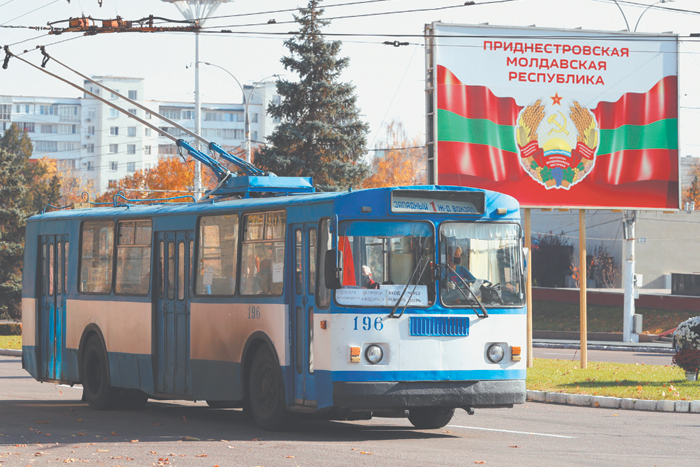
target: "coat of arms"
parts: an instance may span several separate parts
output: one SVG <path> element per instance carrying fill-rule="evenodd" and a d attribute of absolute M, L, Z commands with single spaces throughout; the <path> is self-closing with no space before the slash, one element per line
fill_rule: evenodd
<path fill-rule="evenodd" d="M 543 104 L 542 98 L 524 108 L 517 117 L 516 138 L 521 157 L 521 164 L 533 179 L 548 189 L 554 188 L 567 190 L 585 178 L 595 164 L 595 155 L 600 141 L 595 117 L 591 112 L 576 101 L 567 101 L 556 93 L 550 104 Z"/>

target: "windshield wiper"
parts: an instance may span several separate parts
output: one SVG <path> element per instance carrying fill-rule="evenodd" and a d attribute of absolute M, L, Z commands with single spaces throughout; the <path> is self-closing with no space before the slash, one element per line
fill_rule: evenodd
<path fill-rule="evenodd" d="M 453 268 L 448 265 L 438 265 L 438 268 L 444 268 L 446 269 L 441 269 L 442 273 L 447 277 L 448 281 L 452 281 L 449 276 L 444 270 L 448 270 L 454 274 L 461 281 L 464 286 L 464 288 L 457 287 L 457 288 L 467 300 L 467 302 L 479 318 L 486 318 L 489 316 L 487 311 L 484 307 L 482 303 L 478 298 L 469 285 Z M 481 310 L 482 314 L 479 313 L 476 308 L 472 304 L 470 299 L 464 291 L 465 287 L 471 294 Z"/>
<path fill-rule="evenodd" d="M 405 286 L 399 298 L 394 305 L 388 317 L 391 318 L 400 318 L 403 314 L 416 290 L 418 283 L 417 279 L 404 307 L 399 315 L 400 316 L 394 316 L 408 288 L 413 280 L 416 273 L 423 262 L 424 258 L 426 260 L 425 264 L 421 270 L 420 275 L 419 273 L 418 278 L 422 277 L 423 273 L 430 262 L 429 257 L 425 256 L 421 256 L 412 273 L 408 282 Z"/>

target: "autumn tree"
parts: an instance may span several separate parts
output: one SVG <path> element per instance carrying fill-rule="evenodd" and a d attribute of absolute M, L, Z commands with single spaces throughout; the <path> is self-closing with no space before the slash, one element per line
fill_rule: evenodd
<path fill-rule="evenodd" d="M 324 10 L 318 6 L 322 0 L 309 0 L 308 7 L 299 9 L 299 14 L 294 16 L 301 29 L 283 43 L 291 53 L 281 59 L 284 68 L 298 75 L 298 81 L 277 80 L 277 92 L 281 97 L 281 103 L 268 105 L 268 114 L 282 121 L 267 139 L 271 146 L 262 149 L 258 155 L 256 162 L 260 167 L 282 176 L 311 176 L 317 189 L 324 191 L 332 191 L 359 185 L 368 172 L 368 166 L 362 162 L 366 149 L 366 136 L 369 126 L 360 119 L 353 84 L 339 82 L 340 73 L 350 64 L 348 57 L 338 57 L 341 41 L 327 41 L 320 30 L 331 22 L 321 19 Z"/>
<path fill-rule="evenodd" d="M 700 166 L 696 166 L 693 170 L 692 174 L 693 178 L 690 186 L 682 191 L 682 203 L 681 208 L 683 208 L 686 203 L 695 203 L 696 209 L 700 209 Z"/>
<path fill-rule="evenodd" d="M 412 186 L 426 184 L 426 159 L 425 150 L 420 137 L 409 138 L 401 121 L 394 120 L 386 125 L 386 132 L 385 139 L 379 144 L 378 149 L 371 163 L 373 172 L 362 184 L 363 188 L 371 188 L 393 186 Z"/>
<path fill-rule="evenodd" d="M 133 200 L 144 199 L 162 199 L 192 193 L 194 176 L 194 160 L 184 161 L 178 157 L 162 157 L 152 169 L 137 171 L 117 181 L 116 187 L 113 187 L 97 198 L 96 202 L 112 202 L 117 193 L 124 192 L 126 197 Z"/>

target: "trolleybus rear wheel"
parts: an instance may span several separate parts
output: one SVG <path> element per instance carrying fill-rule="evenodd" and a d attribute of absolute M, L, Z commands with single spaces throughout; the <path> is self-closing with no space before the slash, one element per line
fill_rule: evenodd
<path fill-rule="evenodd" d="M 454 415 L 455 409 L 453 408 L 426 407 L 422 408 L 418 408 L 410 409 L 408 418 L 415 428 L 422 429 L 434 429 L 441 428 L 448 424 Z"/>
<path fill-rule="evenodd" d="M 285 407 L 284 398 L 284 387 L 282 375 L 278 365 L 272 353 L 269 348 L 263 347 L 258 350 L 253 360 L 249 381 L 249 396 L 250 410 L 256 423 L 264 429 L 273 431 L 283 429 L 289 420 L 289 415 Z"/>
<path fill-rule="evenodd" d="M 82 373 L 83 395 L 84 399 L 92 409 L 103 410 L 112 408 L 117 395 L 115 390 L 109 385 L 109 381 L 107 359 L 98 338 L 93 336 L 88 341 L 83 352 L 82 367 Z"/>

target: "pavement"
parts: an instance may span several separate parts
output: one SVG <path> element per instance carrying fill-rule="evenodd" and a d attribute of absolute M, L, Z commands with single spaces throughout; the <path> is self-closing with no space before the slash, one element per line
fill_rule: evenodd
<path fill-rule="evenodd" d="M 632 351 L 635 352 L 651 352 L 675 354 L 675 350 L 672 347 L 671 342 L 646 342 L 630 343 L 614 341 L 593 341 L 589 340 L 586 347 L 590 350 Z M 540 348 L 580 349 L 580 340 L 552 339 L 533 339 L 533 347 Z"/>

